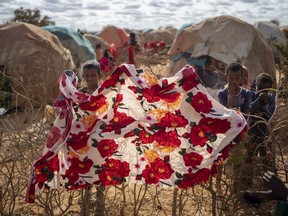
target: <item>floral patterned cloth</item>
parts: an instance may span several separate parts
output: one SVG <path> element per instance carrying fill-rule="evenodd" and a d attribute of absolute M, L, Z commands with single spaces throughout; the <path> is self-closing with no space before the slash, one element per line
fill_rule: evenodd
<path fill-rule="evenodd" d="M 87 187 L 93 185 L 110 186 L 128 182 L 185 188 L 207 181 L 209 176 L 217 174 L 217 165 L 225 160 L 228 156 L 229 148 L 233 146 L 246 126 L 246 121 L 242 115 L 233 110 L 227 109 L 210 96 L 200 82 L 193 68 L 188 65 L 172 77 L 159 79 L 142 70 L 136 70 L 134 66 L 128 64 L 117 67 L 113 72 L 91 96 L 76 90 L 77 76 L 71 71 L 64 71 L 58 82 L 60 94 L 54 105 L 58 115 L 47 137 L 46 143 L 42 157 L 33 164 L 26 197 L 26 202 L 34 202 L 35 192 L 45 189 L 64 187 L 70 190 Z"/>

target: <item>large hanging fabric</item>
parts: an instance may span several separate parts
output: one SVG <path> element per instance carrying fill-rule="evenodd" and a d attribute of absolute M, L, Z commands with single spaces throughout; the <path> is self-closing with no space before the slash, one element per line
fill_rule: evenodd
<path fill-rule="evenodd" d="M 224 107 L 210 96 L 200 82 L 192 66 L 187 65 L 180 71 L 172 77 L 158 79 L 154 76 L 142 70 L 136 70 L 133 65 L 123 65 L 116 68 L 113 72 L 91 96 L 76 90 L 77 78 L 73 71 L 64 71 L 58 82 L 60 94 L 54 105 L 58 115 L 48 135 L 42 157 L 33 164 L 26 197 L 26 202 L 34 202 L 35 192 L 45 189 L 65 187 L 69 190 L 83 188 L 93 185 L 110 186 L 128 182 L 185 188 L 207 181 L 209 176 L 217 173 L 217 165 L 228 157 L 229 149 L 235 142 L 246 126 L 245 118 L 238 112 Z"/>

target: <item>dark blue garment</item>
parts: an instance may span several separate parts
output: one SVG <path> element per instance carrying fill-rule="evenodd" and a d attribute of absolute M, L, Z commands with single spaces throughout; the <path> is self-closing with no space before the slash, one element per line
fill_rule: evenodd
<path fill-rule="evenodd" d="M 251 93 L 250 91 L 243 88 L 242 88 L 240 93 L 237 99 L 237 104 L 233 108 L 239 109 L 242 113 L 243 112 L 249 113 L 250 109 L 251 101 Z M 223 88 L 225 89 L 220 90 L 218 94 L 218 98 L 220 103 L 225 106 L 226 106 L 228 101 L 228 97 L 229 93 L 227 88 Z"/>

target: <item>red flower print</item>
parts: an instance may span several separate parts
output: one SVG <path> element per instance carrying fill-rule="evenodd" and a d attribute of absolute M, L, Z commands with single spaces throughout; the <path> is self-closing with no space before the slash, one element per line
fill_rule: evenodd
<path fill-rule="evenodd" d="M 206 137 L 206 133 L 209 131 L 209 127 L 205 125 L 197 125 L 192 127 L 191 126 L 190 136 L 190 140 L 194 146 L 198 146 L 198 145 L 202 147 L 205 145 L 206 141 L 210 140 Z"/>
<path fill-rule="evenodd" d="M 93 161 L 90 159 L 86 159 L 82 161 L 78 159 L 80 158 L 72 158 L 71 161 L 71 167 L 74 166 L 78 173 L 83 174 L 88 173 L 93 164 Z"/>
<path fill-rule="evenodd" d="M 117 172 L 115 171 L 108 170 L 104 170 L 99 173 L 99 180 L 101 184 L 101 185 L 106 186 L 112 185 L 116 185 L 120 184 L 120 179 L 116 179 L 115 177 L 117 174 Z"/>
<path fill-rule="evenodd" d="M 116 85 L 119 79 L 121 72 L 122 71 L 118 68 L 108 76 L 101 85 L 101 88 L 105 88 L 117 86 Z"/>
<path fill-rule="evenodd" d="M 162 88 L 159 84 L 157 84 L 150 87 L 152 88 L 145 88 L 142 90 L 142 94 L 147 100 L 147 102 L 151 103 L 160 101 L 161 99 L 169 103 L 173 103 L 177 101 L 180 96 L 180 93 L 168 93 L 172 88 L 173 90 L 175 83 L 171 84 Z"/>
<path fill-rule="evenodd" d="M 157 158 L 151 163 L 151 167 L 153 171 L 160 179 L 169 179 L 174 172 L 174 171 L 169 163 L 165 163 L 164 161 L 159 158 Z"/>
<path fill-rule="evenodd" d="M 99 174 L 99 179 L 100 183 L 104 186 L 111 185 L 116 185 L 121 183 L 122 179 L 128 176 L 130 171 L 128 163 L 124 161 L 124 162 L 119 161 L 121 160 L 111 159 L 107 159 L 105 163 L 101 165 L 102 170 L 101 171 Z"/>
<path fill-rule="evenodd" d="M 49 176 L 48 168 L 47 164 L 37 164 L 39 165 L 35 166 L 35 180 L 37 183 L 40 182 L 44 182 L 48 180 L 48 174 Z"/>
<path fill-rule="evenodd" d="M 90 100 L 82 103 L 78 105 L 80 106 L 79 107 L 83 110 L 93 111 L 94 112 L 98 110 L 107 104 L 106 98 L 107 99 L 103 94 L 99 94 L 95 96 L 93 95 L 90 96 Z"/>
<path fill-rule="evenodd" d="M 183 179 L 180 182 L 178 186 L 180 188 L 186 188 L 194 186 L 195 184 L 199 184 L 205 182 L 209 179 L 210 174 L 210 170 L 205 168 L 199 170 L 195 173 L 186 173 L 183 175 Z"/>
<path fill-rule="evenodd" d="M 198 170 L 194 175 L 194 177 L 197 183 L 200 183 L 198 184 L 206 182 L 209 178 L 210 174 L 210 170 L 206 168 L 205 168 Z"/>
<path fill-rule="evenodd" d="M 82 132 L 81 132 L 77 134 L 70 134 L 70 136 L 67 141 L 67 146 L 69 146 L 73 148 L 74 150 L 78 150 L 86 146 L 87 144 L 87 140 L 88 142 L 89 135 L 86 134 L 88 133 Z"/>
<path fill-rule="evenodd" d="M 59 171 L 59 162 L 58 155 L 56 155 L 51 159 L 47 162 L 47 166 L 48 165 L 50 171 L 52 172 Z"/>
<path fill-rule="evenodd" d="M 186 69 L 182 70 L 183 82 L 183 87 L 182 85 L 183 90 L 188 91 L 190 90 L 199 84 L 199 79 L 196 74 L 195 71 L 192 67 L 188 67 L 190 68 L 184 68 Z"/>
<path fill-rule="evenodd" d="M 48 148 L 52 148 L 53 146 L 61 137 L 60 129 L 58 127 L 54 126 L 53 126 L 49 132 L 47 137 L 46 140 L 46 145 Z"/>
<path fill-rule="evenodd" d="M 208 125 L 211 130 L 211 135 L 215 135 L 219 133 L 226 133 L 231 127 L 231 126 L 230 122 L 226 119 L 216 119 L 208 117 L 207 118 L 203 118 L 199 121 L 199 125 Z"/>
<path fill-rule="evenodd" d="M 167 132 L 165 130 L 161 129 L 154 134 L 154 138 L 157 143 L 158 146 L 167 147 L 171 147 L 175 148 L 180 146 L 181 142 L 178 137 L 178 135 L 176 131 L 175 130 Z"/>
<path fill-rule="evenodd" d="M 67 178 L 69 182 L 69 183 L 74 184 L 79 178 L 79 174 L 77 170 L 78 169 L 72 166 L 70 166 L 69 169 L 66 170 L 66 174 L 65 175 Z"/>
<path fill-rule="evenodd" d="M 141 130 L 138 136 L 139 136 L 139 138 L 143 145 L 144 144 L 148 144 L 153 142 L 154 141 L 154 137 L 149 133 L 145 130 Z"/>
<path fill-rule="evenodd" d="M 118 176 L 123 177 L 125 177 L 129 175 L 130 170 L 129 165 L 126 161 L 122 162 L 119 160 L 114 159 L 110 158 L 111 159 L 107 159 L 105 163 L 100 166 L 104 169 L 102 170 L 116 171 Z"/>
<path fill-rule="evenodd" d="M 210 112 L 212 108 L 212 104 L 211 102 L 206 95 L 201 92 L 199 92 L 195 95 L 194 95 L 190 104 L 192 105 L 196 112 L 197 111 L 199 113 L 208 113 Z"/>
<path fill-rule="evenodd" d="M 194 186 L 197 183 L 195 178 L 194 177 L 194 173 L 186 173 L 183 175 L 183 179 L 180 182 L 178 186 L 180 188 L 185 188 L 183 189 Z"/>
<path fill-rule="evenodd" d="M 218 173 L 218 165 L 215 163 L 214 162 L 211 168 L 211 172 L 210 170 L 211 173 L 210 173 L 214 178 Z"/>
<path fill-rule="evenodd" d="M 142 172 L 142 176 L 145 180 L 145 183 L 148 184 L 157 184 L 159 182 L 159 178 L 153 171 L 149 165 L 146 165 L 145 169 Z"/>
<path fill-rule="evenodd" d="M 194 168 L 199 165 L 200 165 L 203 159 L 203 156 L 199 154 L 194 152 L 189 152 L 191 153 L 184 154 L 183 157 L 184 162 L 185 166 L 189 166 L 193 168 Z"/>
<path fill-rule="evenodd" d="M 129 89 L 133 91 L 133 93 L 135 93 L 136 95 L 137 91 L 137 87 L 135 86 L 128 86 Z"/>
<path fill-rule="evenodd" d="M 160 123 L 156 123 L 155 125 L 161 127 L 184 127 L 188 124 L 188 120 L 186 119 L 181 115 L 177 115 L 173 113 L 168 112 L 168 114 L 167 112 L 163 118 L 162 117 Z"/>
<path fill-rule="evenodd" d="M 88 100 L 89 96 L 90 95 L 83 93 L 85 92 L 75 92 L 76 98 L 81 101 L 85 101 Z"/>
<path fill-rule="evenodd" d="M 105 127 L 107 128 L 103 129 L 103 132 L 108 132 L 118 130 L 125 127 L 130 124 L 134 122 L 135 120 L 135 119 L 129 116 L 128 117 L 126 113 L 122 113 L 117 111 L 115 114 L 113 119 L 109 122 L 110 124 Z"/>
<path fill-rule="evenodd" d="M 123 94 L 117 94 L 115 100 L 113 107 L 114 111 L 119 107 L 120 103 L 123 99 Z"/>
<path fill-rule="evenodd" d="M 112 156 L 117 149 L 118 148 L 118 144 L 116 144 L 115 140 L 111 139 L 102 139 L 98 144 L 97 148 L 100 154 L 103 158 Z"/>

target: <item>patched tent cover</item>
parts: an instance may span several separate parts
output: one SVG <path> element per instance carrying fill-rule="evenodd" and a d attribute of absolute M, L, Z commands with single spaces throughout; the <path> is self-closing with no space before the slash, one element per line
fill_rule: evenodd
<path fill-rule="evenodd" d="M 96 35 L 98 36 L 106 41 L 109 45 L 113 43 L 115 44 L 117 48 L 121 48 L 127 45 L 129 38 L 129 34 L 123 29 L 115 26 L 109 25 L 106 26 L 101 29 L 101 31 Z"/>
<path fill-rule="evenodd" d="M 262 34 L 269 44 L 278 43 L 282 44 L 286 44 L 286 38 L 284 34 L 278 25 L 272 22 L 266 21 L 261 21 L 254 23 L 254 26 L 259 29 Z"/>
<path fill-rule="evenodd" d="M 90 34 L 84 34 L 84 37 L 88 39 L 92 45 L 95 50 L 95 48 L 96 44 L 100 44 L 102 49 L 103 49 L 103 50 L 108 48 L 109 46 L 109 44 L 103 39 L 98 36 Z"/>
<path fill-rule="evenodd" d="M 209 178 L 217 173 L 217 166 L 227 159 L 230 149 L 236 142 L 241 140 L 240 134 L 246 126 L 246 121 L 242 114 L 226 108 L 212 98 L 201 84 L 193 68 L 189 64 L 172 77 L 165 77 L 160 80 L 146 71 L 136 70 L 133 64 L 118 66 L 92 95 L 76 91 L 77 78 L 73 71 L 64 71 L 58 82 L 61 93 L 54 105 L 58 111 L 58 115 L 47 137 L 46 143 L 42 157 L 33 164 L 26 198 L 26 202 L 34 202 L 35 192 L 45 189 L 65 187 L 70 190 L 83 188 L 95 185 L 106 187 L 123 183 L 133 183 L 184 188 L 192 187 L 196 184 L 206 182 Z"/>
<path fill-rule="evenodd" d="M 174 32 L 169 29 L 157 29 L 159 30 L 155 30 L 144 32 L 141 35 L 141 40 L 143 44 L 148 42 L 159 41 L 164 41 L 167 45 L 171 45 L 172 44 L 174 39 L 175 39 L 175 35 Z"/>
<path fill-rule="evenodd" d="M 248 68 L 250 79 L 255 79 L 258 74 L 262 72 L 266 72 L 271 74 L 275 79 L 275 65 L 271 48 L 262 35 L 260 31 L 250 24 L 232 16 L 220 16 L 206 19 L 195 25 L 182 30 L 177 36 L 172 45 L 168 53 L 170 59 L 167 68 L 169 74 L 174 74 L 187 63 L 187 59 L 195 58 L 203 56 L 209 56 L 226 64 L 237 61 L 242 63 Z"/>
<path fill-rule="evenodd" d="M 63 47 L 56 36 L 48 32 L 37 26 L 31 24 L 18 22 L 12 22 L 7 24 L 0 26 L 0 65 L 5 65 L 6 69 L 5 73 L 13 82 L 12 106 L 24 107 L 27 106 L 39 107 L 44 103 L 52 103 L 55 99 L 59 92 L 57 85 L 57 81 L 60 75 L 59 71 L 66 69 L 73 69 L 74 67 L 70 51 Z"/>
<path fill-rule="evenodd" d="M 278 44 L 280 44 L 285 45 L 287 40 L 286 39 L 284 32 L 280 29 L 279 25 L 276 24 L 268 21 L 259 21 L 254 24 L 255 27 L 260 30 L 260 31 L 268 43 L 272 48 L 275 59 L 275 62 L 279 63 L 280 61 L 281 54 L 280 52 L 275 45 Z"/>
<path fill-rule="evenodd" d="M 87 60 L 91 60 L 96 59 L 96 56 L 94 50 L 90 41 L 86 38 L 79 32 L 69 28 L 58 26 L 52 25 L 41 27 L 44 29 L 52 33 L 57 36 L 64 47 L 70 50 L 71 53 L 75 64 L 79 68 L 80 64 L 86 62 Z"/>

